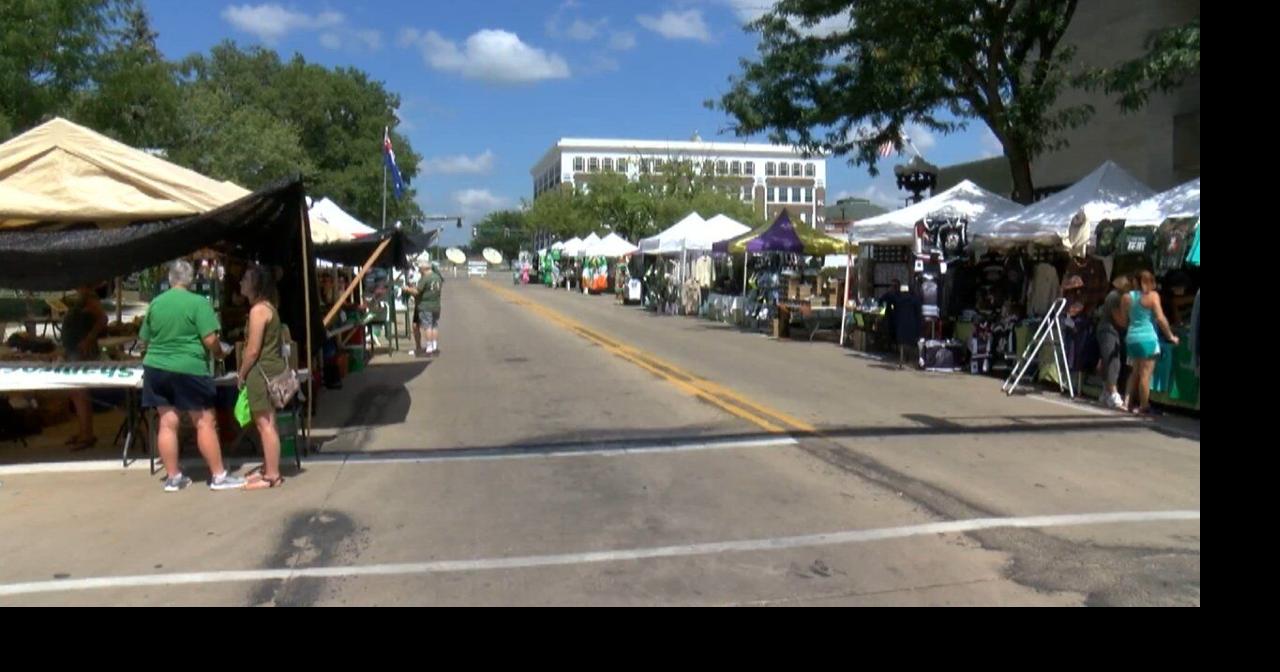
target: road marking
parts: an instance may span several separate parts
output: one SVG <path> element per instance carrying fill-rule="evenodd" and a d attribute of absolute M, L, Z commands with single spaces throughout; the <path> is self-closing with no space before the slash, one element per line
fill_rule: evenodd
<path fill-rule="evenodd" d="M 510 302 L 528 309 L 556 324 L 600 346 L 607 351 L 656 375 L 690 395 L 708 402 L 771 433 L 778 434 L 792 432 L 816 433 L 817 428 L 800 419 L 750 399 L 723 386 L 700 377 L 644 351 L 596 331 L 552 308 L 524 298 L 520 294 L 491 283 L 481 283 L 484 287 Z"/>
<path fill-rule="evenodd" d="M 566 554 L 413 563 L 163 574 L 87 578 L 0 584 L 0 597 L 110 589 L 252 582 L 284 580 L 426 575 L 450 573 L 538 568 L 650 559 L 704 556 L 728 553 L 772 551 L 867 543 L 887 540 L 1005 528 L 1037 528 L 1201 520 L 1200 511 L 1175 511 L 1125 512 L 1007 518 L 987 518 L 877 529 L 848 531 L 799 536 Z"/>

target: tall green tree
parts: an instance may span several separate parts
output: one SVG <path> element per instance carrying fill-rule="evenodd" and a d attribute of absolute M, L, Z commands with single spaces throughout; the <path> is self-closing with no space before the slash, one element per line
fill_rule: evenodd
<path fill-rule="evenodd" d="M 183 109 L 174 65 L 163 58 L 156 44 L 157 33 L 152 30 L 148 16 L 140 6 L 125 7 L 109 41 L 109 47 L 91 67 L 92 82 L 76 96 L 72 117 L 77 121 L 133 146 L 171 149 L 178 141 L 179 118 Z"/>
<path fill-rule="evenodd" d="M 184 86 L 209 88 L 222 94 L 234 109 L 248 108 L 259 110 L 275 119 L 288 121 L 307 160 L 297 168 L 307 174 L 312 195 L 327 196 L 364 222 L 377 227 L 382 221 L 383 187 L 382 139 L 384 128 L 394 125 L 400 98 L 361 71 L 350 68 L 331 69 L 308 62 L 298 54 L 285 63 L 276 52 L 260 48 L 243 49 L 228 41 L 213 48 L 210 53 L 189 57 L 182 65 Z M 387 224 L 398 220 L 414 227 L 422 216 L 411 185 L 418 172 L 421 159 L 406 138 L 392 130 L 398 165 L 408 186 L 402 199 L 395 199 L 388 186 Z"/>
<path fill-rule="evenodd" d="M 904 130 L 910 122 L 944 134 L 964 129 L 970 119 L 984 122 L 1000 142 L 1011 171 L 1017 200 L 1029 203 L 1034 193 L 1030 164 L 1037 156 L 1066 146 L 1064 131 L 1087 123 L 1094 109 L 1087 105 L 1058 106 L 1062 90 L 1077 84 L 1068 69 L 1074 50 L 1061 42 L 1076 10 L 1077 0 L 783 0 L 747 29 L 760 35 L 759 58 L 742 60 L 742 72 L 730 79 L 730 90 L 712 104 L 729 113 L 738 136 L 767 133 L 773 141 L 844 157 L 876 174 L 877 148 L 888 141 L 901 149 Z"/>
<path fill-rule="evenodd" d="M 1144 55 L 1109 68 L 1103 68 L 1091 73 L 1093 87 L 1101 85 L 1108 94 L 1116 95 L 1118 105 L 1128 113 L 1144 108 L 1153 93 L 1166 93 L 1180 87 L 1187 79 L 1200 75 L 1200 17 L 1196 16 L 1191 22 L 1154 32 L 1146 39 Z"/>
<path fill-rule="evenodd" d="M 230 181 L 252 190 L 261 188 L 279 180 L 301 174 L 307 179 L 316 173 L 315 167 L 300 140 L 300 135 L 295 125 L 257 106 L 233 104 L 231 95 L 216 87 L 198 84 L 186 87 L 182 93 L 184 113 L 178 125 L 178 139 L 169 153 L 169 159 L 213 178 Z"/>
<path fill-rule="evenodd" d="M 95 78 L 112 69 L 110 61 L 119 55 L 118 50 L 128 37 L 132 20 L 142 12 L 135 0 L 0 0 L 0 133 L 4 136 L 26 130 L 55 115 L 71 116 L 81 94 L 95 85 Z"/>

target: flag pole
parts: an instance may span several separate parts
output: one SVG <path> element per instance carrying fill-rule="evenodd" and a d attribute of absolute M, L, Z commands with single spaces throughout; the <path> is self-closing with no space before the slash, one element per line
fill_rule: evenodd
<path fill-rule="evenodd" d="M 384 146 L 383 151 L 384 155 L 383 166 L 382 213 L 382 220 L 381 229 L 386 230 L 387 188 L 387 166 L 385 154 L 385 141 L 389 134 L 389 129 L 384 128 Z"/>

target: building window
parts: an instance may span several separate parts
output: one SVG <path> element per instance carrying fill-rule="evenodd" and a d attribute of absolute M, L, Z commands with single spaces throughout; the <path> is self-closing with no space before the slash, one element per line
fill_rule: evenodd
<path fill-rule="evenodd" d="M 803 202 L 802 199 L 801 188 L 797 187 L 793 187 L 791 191 L 792 197 L 792 202 L 798 203 Z"/>
<path fill-rule="evenodd" d="M 741 200 L 746 201 L 751 201 L 751 187 L 745 185 L 741 187 Z"/>
<path fill-rule="evenodd" d="M 628 170 L 628 160 L 625 158 L 619 158 L 616 163 L 616 167 L 618 172 L 622 173 L 626 173 Z"/>
<path fill-rule="evenodd" d="M 812 189 L 807 188 L 804 190 L 805 200 L 806 203 L 813 203 L 813 197 L 814 193 Z"/>
<path fill-rule="evenodd" d="M 805 165 L 805 177 L 814 177 L 816 169 L 814 163 L 809 163 Z"/>
<path fill-rule="evenodd" d="M 767 202 L 771 203 L 776 202 L 776 187 L 769 187 L 767 191 Z"/>
<path fill-rule="evenodd" d="M 780 163 L 778 167 L 778 176 L 783 177 L 789 176 L 789 168 L 787 163 Z"/>
<path fill-rule="evenodd" d="M 613 158 L 603 158 L 603 172 L 613 172 Z"/>
<path fill-rule="evenodd" d="M 744 163 L 744 174 L 748 176 L 752 176 L 755 174 L 754 167 L 754 162 L 749 161 Z"/>
<path fill-rule="evenodd" d="M 802 169 L 801 164 L 797 162 L 792 165 L 792 175 L 799 178 L 802 174 Z"/>
<path fill-rule="evenodd" d="M 731 163 L 730 170 L 730 175 L 741 175 L 742 166 L 740 161 L 735 161 Z"/>
<path fill-rule="evenodd" d="M 590 173 L 595 173 L 599 171 L 599 159 L 594 157 L 593 157 L 588 160 L 588 169 Z"/>
<path fill-rule="evenodd" d="M 585 169 L 585 162 L 583 157 L 575 157 L 573 161 L 573 170 L 576 172 L 583 172 Z"/>
<path fill-rule="evenodd" d="M 779 187 L 778 190 L 778 195 L 777 202 L 782 203 L 786 203 L 787 199 L 788 189 L 785 187 Z"/>
<path fill-rule="evenodd" d="M 649 174 L 651 171 L 650 167 L 651 165 L 651 161 L 646 159 L 640 159 L 638 162 L 639 170 L 640 174 Z"/>
<path fill-rule="evenodd" d="M 724 175 L 728 174 L 728 163 L 722 160 L 717 162 L 716 167 L 716 171 L 718 175 Z"/>
<path fill-rule="evenodd" d="M 767 162 L 766 165 L 766 176 L 772 177 L 777 174 L 776 169 L 776 164 L 773 162 Z"/>

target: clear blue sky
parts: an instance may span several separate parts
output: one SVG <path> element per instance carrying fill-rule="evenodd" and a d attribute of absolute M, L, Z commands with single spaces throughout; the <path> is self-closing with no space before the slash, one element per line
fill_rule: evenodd
<path fill-rule="evenodd" d="M 360 67 L 403 97 L 401 130 L 426 161 L 427 171 L 415 181 L 422 207 L 429 213 L 462 213 L 473 223 L 490 210 L 514 206 L 533 194 L 528 170 L 559 137 L 615 137 L 684 140 L 697 131 L 705 139 L 731 140 L 725 115 L 704 108 L 702 102 L 723 92 L 741 57 L 755 53 L 755 38 L 742 29 L 744 21 L 759 14 L 768 0 L 492 0 L 452 2 L 330 0 L 262 3 L 201 0 L 145 0 L 163 52 L 173 59 L 204 50 L 225 39 L 271 47 L 286 56 L 298 51 L 312 63 Z M 942 138 L 916 128 L 911 134 L 917 146 L 931 162 L 942 166 L 997 154 L 998 146 L 980 121 L 964 132 Z M 828 162 L 828 202 L 846 194 L 867 197 L 887 205 L 901 202 L 891 179 L 891 160 L 877 179 L 837 158 Z M 371 151 L 379 151 L 379 138 L 371 138 Z M 458 232 L 450 232 L 447 242 L 459 242 Z"/>

